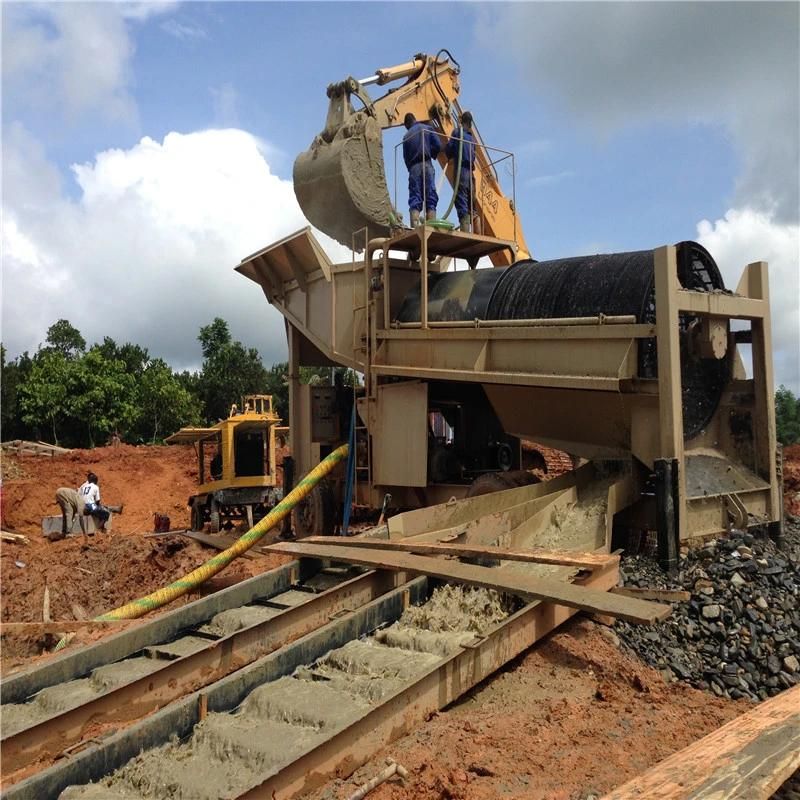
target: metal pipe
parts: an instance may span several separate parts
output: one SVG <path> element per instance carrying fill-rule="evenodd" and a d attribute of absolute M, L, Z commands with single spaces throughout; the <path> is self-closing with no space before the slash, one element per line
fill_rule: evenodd
<path fill-rule="evenodd" d="M 581 326 L 619 324 L 636 324 L 636 315 L 611 315 L 607 316 L 602 314 L 597 316 L 529 319 L 487 320 L 476 319 L 472 320 L 440 321 L 429 321 L 428 328 L 505 328 L 528 327 Z M 394 321 L 391 327 L 401 329 L 418 329 L 422 327 L 420 322 L 402 322 Z"/>

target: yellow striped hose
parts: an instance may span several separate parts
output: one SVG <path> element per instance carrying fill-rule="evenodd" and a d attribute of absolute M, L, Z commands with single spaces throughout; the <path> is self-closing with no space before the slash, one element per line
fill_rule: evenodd
<path fill-rule="evenodd" d="M 347 457 L 349 448 L 347 443 L 336 449 L 300 480 L 294 489 L 285 497 L 262 519 L 228 548 L 213 557 L 191 572 L 164 587 L 95 618 L 96 621 L 108 621 L 134 619 L 171 602 L 187 593 L 218 573 L 235 559 L 244 553 L 287 516 L 297 504 L 303 500 L 320 480 L 332 471 L 335 466 Z M 65 636 L 57 645 L 56 650 L 62 649 L 73 637 Z"/>

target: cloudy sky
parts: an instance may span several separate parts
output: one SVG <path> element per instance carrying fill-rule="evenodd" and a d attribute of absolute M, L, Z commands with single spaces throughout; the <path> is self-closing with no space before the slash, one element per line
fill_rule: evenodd
<path fill-rule="evenodd" d="M 266 363 L 286 358 L 282 323 L 256 286 L 232 271 L 242 257 L 305 225 L 291 187 L 292 161 L 324 125 L 327 83 L 405 61 L 415 53 L 449 49 L 462 66 L 462 104 L 472 110 L 486 142 L 515 152 L 515 199 L 537 259 L 645 248 L 695 238 L 711 250 L 732 287 L 746 262 L 763 259 L 770 261 L 777 380 L 800 392 L 798 137 L 800 6 L 796 3 L 295 3 L 161 3 L 2 4 L 3 268 L 2 339 L 11 356 L 36 347 L 53 321 L 66 316 L 92 342 L 106 336 L 142 344 L 178 368 L 197 366 L 201 359 L 197 331 L 217 314 L 228 320 L 236 337 L 259 349 Z M 327 242 L 334 259 L 343 260 L 343 250 Z M 397 137 L 388 136 L 387 161 Z"/>

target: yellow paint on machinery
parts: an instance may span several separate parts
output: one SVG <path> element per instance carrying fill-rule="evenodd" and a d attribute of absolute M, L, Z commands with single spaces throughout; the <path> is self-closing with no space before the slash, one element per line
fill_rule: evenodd
<path fill-rule="evenodd" d="M 265 503 L 261 498 L 269 499 L 268 505 L 274 505 L 275 497 L 257 490 L 274 489 L 277 485 L 276 456 L 276 431 L 282 421 L 274 410 L 271 395 L 249 395 L 243 398 L 241 408 L 235 405 L 231 409 L 229 417 L 208 428 L 185 427 L 164 440 L 169 444 L 194 444 L 198 458 L 198 491 L 188 500 L 192 510 L 192 529 L 200 529 L 206 517 L 210 517 L 212 531 L 217 532 L 220 526 L 219 513 L 227 506 L 244 507 L 242 519 L 252 525 L 252 506 Z"/>
<path fill-rule="evenodd" d="M 366 227 L 372 236 L 385 236 L 402 225 L 402 213 L 392 205 L 385 175 L 382 130 L 402 125 L 406 114 L 411 113 L 420 121 L 428 122 L 440 135 L 442 146 L 439 162 L 452 186 L 456 181 L 455 168 L 444 155 L 444 145 L 455 130 L 461 110 L 458 101 L 460 90 L 459 67 L 452 58 L 441 57 L 421 54 L 407 63 L 377 70 L 373 76 L 358 81 L 351 77 L 328 86 L 329 109 L 324 129 L 314 139 L 310 148 L 296 158 L 293 173 L 294 188 L 300 206 L 310 222 L 348 247 L 361 252 L 366 244 L 353 233 Z M 472 125 L 476 144 L 476 164 L 473 173 L 473 228 L 488 236 L 509 241 L 513 250 L 498 249 L 489 256 L 495 265 L 509 265 L 518 258 L 529 258 L 530 254 L 512 197 L 507 197 L 501 186 L 496 164 L 509 158 L 512 154 L 486 147 L 476 126 Z M 365 88 L 372 84 L 383 85 L 406 78 L 406 82 L 376 99 L 372 99 Z M 355 97 L 363 107 L 356 111 L 352 101 Z"/>
<path fill-rule="evenodd" d="M 714 259 L 692 243 L 657 248 L 648 253 L 649 290 L 640 296 L 645 310 L 576 309 L 562 316 L 494 319 L 471 314 L 461 275 L 450 277 L 454 258 L 471 264 L 486 256 L 497 266 L 511 263 L 527 248 L 513 207 L 501 204 L 487 235 L 440 230 L 428 225 L 411 230 L 390 225 L 356 229 L 366 213 L 341 202 L 341 184 L 319 182 L 312 203 L 325 205 L 324 215 L 309 218 L 325 232 L 364 251 L 364 258 L 333 265 L 308 227 L 243 259 L 235 269 L 256 283 L 288 323 L 290 420 L 297 471 L 306 472 L 336 442 L 314 438 L 314 406 L 298 379 L 301 366 L 346 366 L 364 374 L 363 386 L 356 392 L 355 504 L 378 508 L 388 493 L 395 508 L 420 508 L 466 496 L 473 475 L 519 469 L 513 443 L 523 437 L 589 460 L 615 460 L 627 470 L 624 493 L 616 497 L 608 539 L 615 521 L 621 529 L 658 531 L 662 558 L 674 562 L 679 542 L 724 532 L 734 525 L 771 524 L 773 533 L 781 530 L 782 506 L 778 476 L 767 263 L 746 264 L 735 291 L 727 291 L 707 276 Z M 416 116 L 448 125 L 458 89 L 454 64 L 424 57 L 378 78 L 408 77 L 407 85 L 371 104 L 379 128 L 400 124 L 404 111 L 420 111 L 442 102 L 446 110 Z M 328 146 L 347 130 L 350 97 L 363 89 L 354 82 L 332 91 L 328 127 L 296 164 L 296 190 L 302 202 L 325 158 L 338 158 Z M 694 380 L 692 370 L 699 360 L 723 365 L 712 394 Z M 459 441 L 453 424 L 481 429 L 464 447 L 458 473 L 448 459 Z M 751 344 L 753 377 L 748 377 L 737 345 Z M 628 270 L 616 294 L 635 286 L 639 272 Z M 706 409 L 692 421 L 691 394 Z M 451 293 L 436 293 L 437 279 L 447 277 Z M 555 290 L 571 298 L 568 274 Z M 472 270 L 463 274 L 488 279 L 495 270 Z M 411 298 L 418 312 L 400 319 Z M 463 466 L 482 447 L 481 463 Z M 381 193 L 382 173 L 368 191 Z M 523 265 L 531 276 L 545 264 Z M 682 284 L 686 270 L 700 282 Z M 734 319 L 750 330 L 734 330 Z"/>

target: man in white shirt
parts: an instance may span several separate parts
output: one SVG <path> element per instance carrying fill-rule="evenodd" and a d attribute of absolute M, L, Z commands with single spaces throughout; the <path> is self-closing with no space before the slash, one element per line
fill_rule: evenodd
<path fill-rule="evenodd" d="M 78 494 L 84 505 L 83 515 L 92 515 L 98 524 L 98 528 L 100 532 L 106 532 L 105 524 L 110 515 L 109 510 L 100 503 L 100 492 L 98 482 L 98 477 L 93 472 L 89 472 L 87 476 L 87 481 L 82 484 L 78 490 Z"/>

